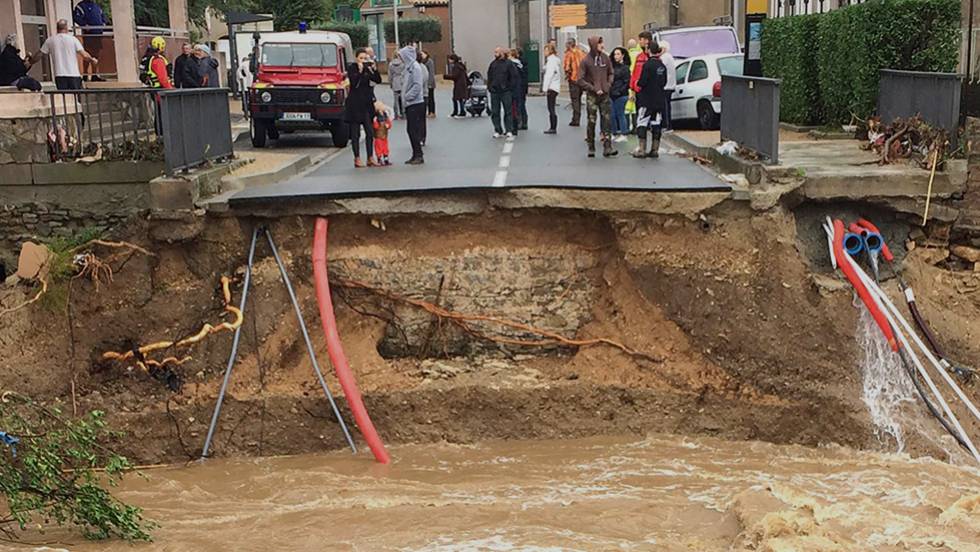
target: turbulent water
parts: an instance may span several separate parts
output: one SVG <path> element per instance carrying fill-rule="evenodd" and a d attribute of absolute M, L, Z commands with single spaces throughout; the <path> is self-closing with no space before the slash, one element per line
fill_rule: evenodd
<path fill-rule="evenodd" d="M 980 550 L 980 471 L 931 460 L 860 452 L 839 448 L 816 449 L 663 435 L 642 440 L 599 438 L 560 441 L 490 442 L 471 446 L 421 445 L 394 447 L 392 466 L 375 465 L 366 453 L 213 461 L 188 467 L 150 470 L 144 479 L 130 476 L 118 493 L 122 499 L 145 507 L 147 516 L 161 524 L 152 544 L 89 543 L 60 532 L 28 535 L 26 540 L 49 542 L 33 550 L 112 551 L 306 551 L 339 550 L 377 551 L 740 550 Z"/>

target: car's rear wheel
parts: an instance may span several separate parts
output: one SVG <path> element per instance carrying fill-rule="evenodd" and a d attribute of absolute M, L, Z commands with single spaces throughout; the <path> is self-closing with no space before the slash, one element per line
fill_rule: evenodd
<path fill-rule="evenodd" d="M 705 130 L 714 130 L 719 128 L 720 118 L 718 114 L 714 112 L 710 102 L 703 101 L 698 103 L 697 108 L 698 120 L 701 128 Z"/>
<path fill-rule="evenodd" d="M 344 148 L 348 145 L 350 134 L 348 125 L 342 121 L 336 121 L 330 124 L 330 129 L 333 145 L 338 148 Z"/>
<path fill-rule="evenodd" d="M 266 145 L 270 124 L 266 120 L 257 119 L 253 117 L 250 121 L 250 136 L 253 147 L 258 148 L 264 148 Z"/>

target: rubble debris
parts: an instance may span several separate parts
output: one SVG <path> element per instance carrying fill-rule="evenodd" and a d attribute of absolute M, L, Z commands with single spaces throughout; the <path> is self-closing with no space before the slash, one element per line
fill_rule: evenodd
<path fill-rule="evenodd" d="M 924 169 L 932 169 L 935 152 L 939 152 L 936 164 L 938 170 L 943 170 L 946 150 L 949 144 L 949 138 L 945 129 L 933 127 L 924 121 L 918 115 L 910 118 L 897 118 L 890 124 L 886 125 L 881 122 L 880 117 L 872 117 L 867 120 L 867 143 L 861 145 L 862 149 L 872 151 L 879 155 L 878 164 L 882 165 L 894 163 L 903 160 L 915 164 Z"/>

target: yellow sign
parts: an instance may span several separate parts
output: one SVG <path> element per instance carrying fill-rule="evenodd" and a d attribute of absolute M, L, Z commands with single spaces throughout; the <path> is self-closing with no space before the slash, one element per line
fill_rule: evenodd
<path fill-rule="evenodd" d="M 768 4 L 767 0 L 746 0 L 746 14 L 760 13 L 765 14 L 768 10 Z"/>
<path fill-rule="evenodd" d="M 560 5 L 554 5 L 550 7 L 550 24 L 552 27 L 583 26 L 587 25 L 587 8 L 585 4 L 562 4 Z"/>

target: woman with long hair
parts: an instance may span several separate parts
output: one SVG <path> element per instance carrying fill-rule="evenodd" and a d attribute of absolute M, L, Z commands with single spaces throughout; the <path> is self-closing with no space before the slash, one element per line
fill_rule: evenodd
<path fill-rule="evenodd" d="M 467 68 L 459 56 L 455 54 L 451 54 L 448 58 L 447 69 L 443 79 L 453 81 L 453 111 L 449 118 L 466 118 L 465 106 L 465 102 L 468 96 L 468 88 L 469 88 Z"/>
<path fill-rule="evenodd" d="M 345 119 L 349 126 L 352 152 L 354 156 L 354 166 L 359 169 L 365 166 L 360 157 L 360 144 L 361 128 L 365 133 L 365 145 L 367 157 L 367 166 L 376 166 L 374 159 L 373 142 L 374 138 L 373 123 L 375 114 L 374 101 L 374 93 L 372 83 L 381 83 L 381 77 L 365 48 L 358 48 L 355 54 L 355 61 L 348 65 L 348 75 L 350 82 L 350 90 L 345 105 Z"/>
<path fill-rule="evenodd" d="M 630 57 L 628 51 L 622 47 L 618 47 L 613 50 L 612 57 L 613 72 L 614 76 L 610 91 L 610 98 L 612 102 L 612 130 L 615 142 L 623 142 L 627 140 L 626 135 L 629 131 L 625 110 L 629 97 L 629 87 L 631 75 L 630 68 Z"/>
<path fill-rule="evenodd" d="M 557 129 L 558 117 L 556 111 L 557 98 L 561 89 L 561 82 L 562 64 L 557 52 L 557 48 L 553 43 L 549 42 L 544 48 L 545 60 L 545 68 L 542 86 L 542 91 L 546 93 L 549 116 L 549 129 L 543 132 L 546 134 L 557 134 Z"/>

